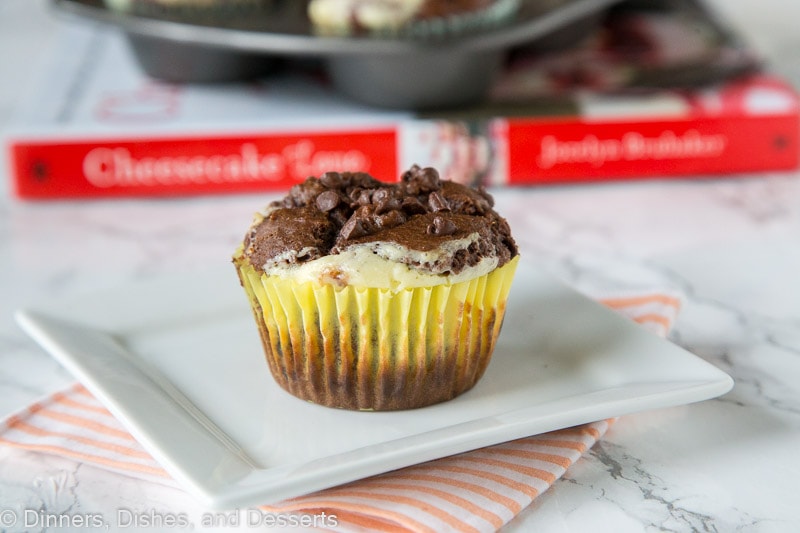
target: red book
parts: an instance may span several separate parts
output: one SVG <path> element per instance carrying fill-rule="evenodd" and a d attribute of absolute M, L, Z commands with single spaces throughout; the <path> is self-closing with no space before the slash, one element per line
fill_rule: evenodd
<path fill-rule="evenodd" d="M 769 170 L 790 170 L 798 167 L 800 120 L 800 106 L 793 88 L 776 78 L 761 75 L 751 76 L 703 91 L 675 93 L 686 107 L 673 116 L 645 115 L 615 119 L 608 116 L 600 118 L 511 119 L 506 122 L 504 135 L 509 142 L 507 183 L 513 184 L 594 181 L 605 178 L 626 179 L 696 175 L 727 175 Z"/>
<path fill-rule="evenodd" d="M 238 135 L 154 137 L 145 141 L 128 138 L 103 138 L 32 140 L 11 141 L 10 147 L 18 196 L 24 198 L 105 197 L 171 195 L 262 191 L 274 188 L 285 188 L 331 169 L 347 171 L 367 171 L 379 176 L 393 176 L 396 171 L 396 135 L 394 129 L 376 129 L 366 131 L 352 130 L 282 134 L 242 134 Z"/>
<path fill-rule="evenodd" d="M 588 44 L 557 53 L 521 48 L 510 53 L 509 66 L 483 108 L 430 116 L 368 108 L 336 94 L 311 71 L 283 73 L 256 83 L 221 86 L 172 86 L 149 79 L 138 70 L 119 33 L 80 25 L 69 28 L 18 122 L 6 139 L 14 192 L 25 199 L 153 196 L 284 190 L 310 176 L 329 170 L 368 172 L 380 179 L 394 180 L 412 164 L 435 166 L 446 179 L 493 186 L 549 184 L 609 180 L 725 175 L 797 168 L 799 159 L 800 105 L 794 88 L 776 77 L 755 72 L 753 58 L 739 46 L 697 40 L 697 17 L 689 28 L 676 22 L 687 18 L 623 10 L 605 24 L 603 39 L 587 39 Z M 665 78 L 686 78 L 671 88 L 652 89 Z"/>

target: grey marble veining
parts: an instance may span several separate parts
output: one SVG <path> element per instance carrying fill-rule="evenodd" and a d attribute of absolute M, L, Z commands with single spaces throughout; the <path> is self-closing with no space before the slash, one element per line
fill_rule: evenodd
<path fill-rule="evenodd" d="M 711 401 L 625 416 L 618 420 L 603 439 L 558 482 L 506 527 L 507 531 L 606 532 L 800 532 L 800 509 L 796 486 L 800 469 L 800 306 L 800 173 L 776 173 L 726 179 L 658 181 L 495 192 L 499 211 L 508 217 L 524 252 L 568 284 L 591 293 L 667 287 L 684 295 L 684 305 L 669 339 L 730 374 L 737 382 L 732 392 Z M 199 269 L 226 262 L 254 210 L 270 199 L 251 195 L 151 202 L 125 201 L 27 204 L 15 201 L 5 194 L 0 197 L 0 415 L 6 415 L 73 381 L 70 375 L 23 334 L 11 319 L 14 309 L 43 299 L 99 291 L 141 279 Z M 182 512 L 198 516 L 203 510 L 182 491 L 109 473 L 65 459 L 0 447 L 0 509 L 47 511 L 57 513 L 101 513 L 110 517 L 121 508 Z M 792 35 L 762 35 L 761 42 L 784 72 L 800 72 Z M 730 7 L 732 18 L 742 20 L 755 8 L 753 29 L 763 28 L 767 8 L 740 4 Z M 22 0 L 4 0 L 0 14 L 25 11 Z M 800 16 L 798 4 L 771 0 L 772 9 L 789 10 Z M 11 105 L 7 99 L 0 104 L 0 121 Z M 35 1 L 31 13 L 43 6 Z"/>
<path fill-rule="evenodd" d="M 670 339 L 732 375 L 737 383 L 728 395 L 702 403 L 625 416 L 613 425 L 604 439 L 546 493 L 507 527 L 511 531 L 792 531 L 800 526 L 800 512 L 794 505 L 792 480 L 799 467 L 794 451 L 800 447 L 800 394 L 796 382 L 800 367 L 800 281 L 795 274 L 800 243 L 796 224 L 800 210 L 800 183 L 797 176 L 771 176 L 773 185 L 764 185 L 756 178 L 716 181 L 593 186 L 497 193 L 498 205 L 521 236 L 522 249 L 566 282 L 589 293 L 663 287 L 683 293 L 685 302 Z M 0 407 L 7 413 L 70 382 L 72 378 L 17 330 L 8 317 L 14 307 L 50 295 L 69 295 L 227 261 L 231 248 L 240 237 L 242 221 L 263 200 L 251 196 L 196 199 L 172 203 L 62 204 L 51 206 L 15 204 L 5 207 L 11 224 L 0 247 L 5 275 L 2 279 L 4 321 L 0 336 Z M 194 502 L 176 489 L 144 483 L 61 459 L 0 449 L 0 501 L 13 501 L 22 508 L 89 510 L 111 513 L 121 506 L 153 506 L 201 513 Z M 768 190 L 756 200 L 735 200 L 737 187 L 743 195 Z M 668 199 L 673 197 L 681 201 L 680 217 Z M 69 242 L 80 237 L 79 251 Z"/>

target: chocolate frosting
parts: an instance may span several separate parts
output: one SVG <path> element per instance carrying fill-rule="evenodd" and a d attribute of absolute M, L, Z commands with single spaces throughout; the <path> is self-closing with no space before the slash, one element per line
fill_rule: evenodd
<path fill-rule="evenodd" d="M 457 274 L 466 267 L 477 264 L 483 257 L 498 257 L 498 268 L 517 255 L 518 250 L 506 220 L 493 211 L 494 200 L 483 188 L 473 189 L 457 183 L 440 179 L 438 172 L 431 168 L 421 168 L 415 165 L 403 174 L 398 183 L 382 183 L 366 173 L 328 172 L 318 178 L 312 177 L 293 187 L 283 199 L 270 204 L 265 216 L 252 226 L 244 241 L 244 254 L 257 269 L 270 264 L 296 264 L 341 252 L 352 245 L 385 242 L 392 242 L 412 250 L 425 251 L 435 250 L 448 242 L 477 233 L 480 237 L 466 248 L 456 249 L 436 265 L 419 265 L 410 256 L 405 262 L 413 267 Z"/>

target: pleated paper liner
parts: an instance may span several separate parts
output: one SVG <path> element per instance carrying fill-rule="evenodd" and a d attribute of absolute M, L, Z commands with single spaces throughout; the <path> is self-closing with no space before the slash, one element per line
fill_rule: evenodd
<path fill-rule="evenodd" d="M 449 400 L 472 388 L 482 376 L 490 360 L 502 323 L 510 288 L 519 257 L 487 274 L 468 281 L 395 291 L 374 288 L 338 287 L 311 282 L 299 283 L 263 274 L 241 259 L 235 262 L 252 308 L 272 375 L 281 387 L 297 397 L 326 406 L 358 410 L 390 410 L 416 408 Z"/>

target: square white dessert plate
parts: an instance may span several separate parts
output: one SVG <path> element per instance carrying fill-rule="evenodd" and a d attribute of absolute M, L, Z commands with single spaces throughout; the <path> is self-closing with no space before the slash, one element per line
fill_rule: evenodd
<path fill-rule="evenodd" d="M 658 337 L 523 262 L 514 283 L 503 329 L 490 367 L 474 389 L 451 401 L 417 410 L 394 412 L 356 412 L 331 409 L 295 399 L 277 386 L 269 374 L 253 319 L 233 268 L 178 277 L 159 278 L 76 299 L 53 301 L 16 312 L 19 325 L 82 382 L 126 427 L 178 482 L 204 505 L 220 509 L 266 504 L 405 466 L 509 440 L 633 412 L 705 400 L 726 393 L 734 384 L 728 375 L 694 355 Z"/>

